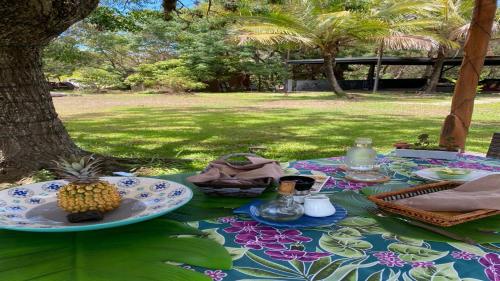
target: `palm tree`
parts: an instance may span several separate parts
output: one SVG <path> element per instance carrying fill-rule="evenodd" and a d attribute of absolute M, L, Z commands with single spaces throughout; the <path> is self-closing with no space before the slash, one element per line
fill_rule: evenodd
<path fill-rule="evenodd" d="M 280 45 L 284 43 L 292 43 L 304 47 L 318 49 L 324 59 L 325 74 L 335 94 L 340 97 L 347 96 L 339 84 L 334 74 L 335 58 L 341 48 L 357 40 L 364 40 L 387 34 L 387 24 L 378 19 L 371 19 L 365 14 L 358 11 L 348 10 L 341 5 L 332 1 L 308 0 L 291 0 L 286 5 L 274 6 L 270 12 L 260 15 L 240 17 L 244 21 L 235 27 L 240 43 L 255 42 L 266 45 Z"/>
<path fill-rule="evenodd" d="M 385 49 L 400 50 L 430 50 L 437 46 L 437 42 L 428 34 L 423 32 L 427 26 L 436 24 L 435 20 L 429 19 L 429 13 L 435 8 L 431 1 L 415 1 L 409 0 L 405 1 L 397 0 L 376 0 L 371 2 L 368 12 L 371 18 L 376 18 L 386 23 L 390 33 L 374 39 L 378 42 L 377 53 L 377 65 L 373 90 L 374 94 L 378 89 L 382 57 Z"/>
<path fill-rule="evenodd" d="M 435 62 L 430 76 L 428 79 L 424 94 L 429 94 L 435 92 L 441 73 L 440 74 L 444 61 L 451 50 L 460 48 L 460 43 L 465 38 L 468 31 L 474 5 L 473 0 L 436 0 L 435 3 L 436 7 L 432 15 L 439 20 L 439 23 L 431 27 L 429 31 L 434 32 L 439 43 L 436 49 L 437 53 Z"/>

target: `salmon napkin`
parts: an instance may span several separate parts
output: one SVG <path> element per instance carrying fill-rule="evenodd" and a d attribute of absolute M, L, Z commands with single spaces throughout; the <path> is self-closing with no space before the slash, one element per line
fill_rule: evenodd
<path fill-rule="evenodd" d="M 485 209 L 500 210 L 500 174 L 492 174 L 473 181 L 465 183 L 453 189 L 446 190 L 394 201 L 394 203 L 428 211 L 471 211 L 481 209 Z"/>
<path fill-rule="evenodd" d="M 244 165 L 234 165 L 225 160 L 219 159 L 211 162 L 207 168 L 202 173 L 186 178 L 189 182 L 197 184 L 219 184 L 239 186 L 240 185 L 248 185 L 261 184 L 271 178 L 276 182 L 283 174 L 281 167 L 277 161 L 258 157 L 247 156 L 246 158 L 250 161 L 250 164 Z"/>

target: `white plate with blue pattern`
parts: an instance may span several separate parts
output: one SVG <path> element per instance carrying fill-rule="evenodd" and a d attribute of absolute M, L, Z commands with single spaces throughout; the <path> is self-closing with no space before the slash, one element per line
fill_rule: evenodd
<path fill-rule="evenodd" d="M 104 214 L 104 219 L 100 221 L 77 223 L 69 223 L 66 217 L 67 213 L 57 206 L 57 191 L 68 182 L 60 180 L 31 184 L 15 187 L 0 191 L 0 229 L 37 232 L 61 232 L 84 231 L 108 228 L 131 224 L 155 218 L 170 212 L 182 206 L 191 200 L 193 194 L 190 188 L 178 183 L 160 179 L 136 177 L 104 177 L 100 179 L 116 185 L 122 198 L 120 207 L 110 212 Z"/>

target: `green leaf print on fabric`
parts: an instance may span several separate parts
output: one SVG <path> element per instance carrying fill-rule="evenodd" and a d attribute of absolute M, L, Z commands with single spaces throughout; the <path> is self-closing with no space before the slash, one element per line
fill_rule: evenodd
<path fill-rule="evenodd" d="M 213 228 L 211 229 L 207 229 L 202 231 L 206 234 L 206 238 L 213 240 L 222 245 L 226 244 L 225 243 L 225 237 L 217 232 L 217 228 Z"/>
<path fill-rule="evenodd" d="M 478 256 L 482 256 L 486 255 L 486 252 L 485 252 L 479 247 L 472 245 L 460 242 L 448 242 L 448 244 L 455 248 L 464 252 L 466 252 L 474 254 Z"/>
<path fill-rule="evenodd" d="M 445 256 L 450 252 L 447 251 L 443 252 L 430 249 L 423 247 L 415 246 L 399 243 L 391 243 L 387 248 L 389 250 L 398 254 L 400 259 L 407 262 L 426 262 L 433 261 Z"/>
<path fill-rule="evenodd" d="M 421 267 L 413 268 L 410 272 L 410 276 L 414 278 L 417 281 L 462 281 L 457 272 L 452 265 L 455 263 L 447 263 L 445 264 L 441 264 L 429 267 Z"/>
<path fill-rule="evenodd" d="M 349 217 L 338 223 L 338 225 L 343 226 L 354 228 L 360 232 L 360 233 L 369 234 L 380 234 L 387 233 L 387 231 L 380 227 L 377 221 L 374 219 L 366 217 Z"/>
<path fill-rule="evenodd" d="M 241 248 L 229 247 L 225 247 L 228 252 L 230 255 L 233 261 L 237 260 L 243 257 L 248 250 L 247 248 Z"/>
<path fill-rule="evenodd" d="M 294 270 L 282 265 L 260 257 L 248 251 L 246 254 L 246 256 L 255 262 L 265 267 L 276 270 L 293 274 L 297 274 L 298 273 Z"/>
<path fill-rule="evenodd" d="M 362 237 L 361 233 L 357 230 L 358 229 L 347 227 L 345 227 L 329 233 L 329 235 L 337 239 L 358 239 Z"/>
<path fill-rule="evenodd" d="M 365 264 L 361 263 L 367 259 L 366 257 L 358 262 L 355 262 L 348 264 L 343 265 L 333 272 L 328 278 L 324 279 L 324 281 L 356 281 L 358 276 L 358 270 L 364 268 L 366 268 L 374 266 L 378 264 L 378 262 L 373 262 Z"/>
<path fill-rule="evenodd" d="M 313 275 L 312 280 L 314 281 L 318 280 L 322 280 L 328 277 L 336 271 L 345 260 L 346 259 L 338 259 L 340 260 L 336 260 L 328 264 L 319 270 L 318 271 L 315 275 Z M 310 274 L 313 274 L 313 273 L 310 272 Z"/>
<path fill-rule="evenodd" d="M 360 240 L 354 239 L 338 239 L 328 234 L 323 234 L 319 241 L 319 244 L 322 249 L 340 256 L 352 258 L 361 257 L 365 256 L 365 250 L 372 249 L 372 244 L 367 241 Z"/>
<path fill-rule="evenodd" d="M 388 240 L 395 240 L 401 242 L 399 243 L 407 244 L 415 246 L 420 246 L 425 242 L 422 240 L 416 239 L 404 236 L 402 236 L 390 233 L 385 233 L 381 236 L 385 239 Z"/>
<path fill-rule="evenodd" d="M 258 268 L 246 267 L 235 267 L 234 269 L 238 271 L 247 275 L 258 277 L 269 278 L 291 278 L 296 277 L 298 276 L 293 276 L 277 273 L 270 271 Z"/>

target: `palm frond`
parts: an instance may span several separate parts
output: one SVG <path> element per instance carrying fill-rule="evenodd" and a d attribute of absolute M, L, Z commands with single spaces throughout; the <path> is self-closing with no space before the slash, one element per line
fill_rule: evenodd
<path fill-rule="evenodd" d="M 386 37 L 382 38 L 385 47 L 389 49 L 396 50 L 431 50 L 438 47 L 439 43 L 431 38 L 426 36 L 413 35 L 409 35 L 401 33 L 396 33 Z"/>
<path fill-rule="evenodd" d="M 466 24 L 461 26 L 455 29 L 450 32 L 449 39 L 454 41 L 465 40 L 467 36 L 470 26 L 470 22 Z M 491 33 L 492 35 L 498 32 L 500 24 L 498 22 L 494 22 L 492 28 Z"/>
<path fill-rule="evenodd" d="M 436 3 L 429 1 L 414 1 L 409 0 L 405 1 L 390 1 L 385 5 L 379 5 L 377 9 L 374 12 L 375 16 L 380 18 L 384 18 L 390 20 L 401 15 L 423 15 L 431 13 L 436 11 L 440 7 Z"/>
<path fill-rule="evenodd" d="M 274 25 L 268 24 L 256 24 L 252 26 L 247 26 L 236 28 L 237 36 L 239 40 L 239 44 L 245 44 L 249 42 L 255 42 L 266 45 L 271 45 L 287 43 L 300 43 L 305 45 L 310 46 L 314 45 L 311 38 L 303 35 L 300 33 L 294 32 L 293 30 Z"/>

